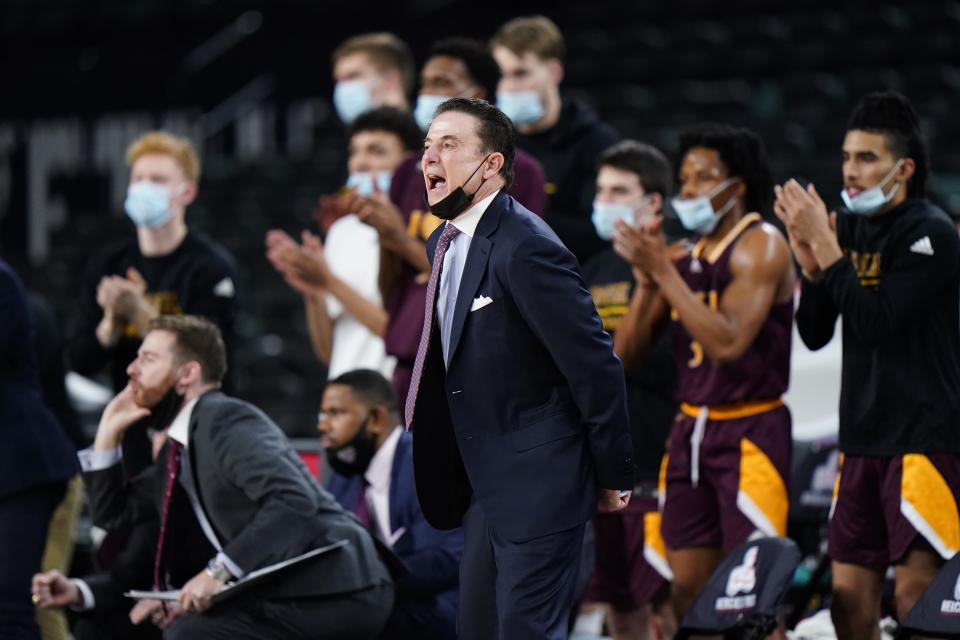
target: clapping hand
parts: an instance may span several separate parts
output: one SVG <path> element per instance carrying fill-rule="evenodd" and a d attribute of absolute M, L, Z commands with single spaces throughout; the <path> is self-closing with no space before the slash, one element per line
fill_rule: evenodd
<path fill-rule="evenodd" d="M 827 213 L 827 208 L 811 182 L 805 190 L 796 180 L 791 179 L 782 186 L 775 186 L 775 196 L 774 211 L 785 226 L 794 255 L 808 279 L 815 280 L 819 278 L 821 270 L 816 254 L 815 247 L 824 244 L 836 245 L 836 212 Z"/>
<path fill-rule="evenodd" d="M 689 252 L 680 244 L 668 245 L 662 230 L 663 217 L 658 215 L 636 227 L 632 226 L 623 220 L 616 220 L 613 238 L 613 249 L 632 266 L 639 286 L 655 287 L 656 276 Z"/>
<path fill-rule="evenodd" d="M 120 337 L 125 324 L 135 325 L 141 334 L 145 334 L 148 329 L 150 319 L 159 315 L 159 309 L 150 302 L 146 295 L 147 283 L 135 268 L 129 267 L 124 277 L 114 275 L 102 277 L 97 287 L 96 300 L 104 311 L 104 315 L 96 330 L 96 337 L 104 348 L 113 347 Z"/>
<path fill-rule="evenodd" d="M 320 195 L 317 206 L 313 213 L 313 217 L 324 234 L 328 232 L 333 223 L 351 211 L 348 205 L 348 201 L 349 195 L 337 194 Z"/>
<path fill-rule="evenodd" d="M 347 205 L 351 211 L 355 213 L 360 221 L 375 228 L 380 236 L 381 245 L 390 250 L 397 251 L 406 237 L 406 230 L 402 215 L 396 206 L 389 199 L 387 193 L 376 191 L 370 196 L 363 196 L 352 191 L 347 197 Z"/>
<path fill-rule="evenodd" d="M 135 268 L 129 267 L 125 277 L 113 275 L 103 277 L 98 285 L 96 298 L 99 305 L 104 309 L 105 313 L 128 322 L 134 321 L 143 308 L 149 306 L 145 296 L 147 288 L 146 282 Z"/>
<path fill-rule="evenodd" d="M 326 288 L 332 276 L 325 258 L 323 247 L 318 237 L 307 231 L 302 232 L 302 245 L 298 244 L 289 235 L 279 230 L 270 230 L 266 236 L 267 258 L 293 288 L 305 295 L 312 295 Z"/>

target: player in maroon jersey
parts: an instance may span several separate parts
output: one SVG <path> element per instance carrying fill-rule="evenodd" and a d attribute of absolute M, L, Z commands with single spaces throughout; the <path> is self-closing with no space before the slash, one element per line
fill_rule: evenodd
<path fill-rule="evenodd" d="M 682 617 L 727 551 L 754 535 L 785 535 L 788 501 L 786 484 L 791 444 L 790 415 L 780 397 L 788 385 L 794 283 L 795 277 L 789 246 L 777 228 L 762 222 L 760 214 L 772 195 L 772 182 L 762 141 L 752 131 L 710 124 L 694 127 L 681 137 L 679 173 L 680 193 L 671 203 L 684 227 L 696 233 L 694 244 L 676 260 L 676 251 L 669 251 L 660 228 L 661 218 L 638 229 L 618 221 L 613 247 L 645 276 L 643 310 L 629 327 L 628 347 L 633 354 L 643 353 L 661 322 L 672 321 L 681 408 L 674 422 L 660 475 L 663 537 L 674 578 L 672 597 L 678 617 Z"/>

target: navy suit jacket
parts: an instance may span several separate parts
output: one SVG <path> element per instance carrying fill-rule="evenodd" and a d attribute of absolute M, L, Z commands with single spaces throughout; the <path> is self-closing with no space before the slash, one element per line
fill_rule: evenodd
<path fill-rule="evenodd" d="M 22 283 L 6 262 L 0 260 L 0 433 L 2 437 L 0 448 L 0 499 L 28 488 L 65 481 L 74 475 L 79 469 L 74 448 L 57 420 L 43 401 L 37 370 L 33 339 L 34 327 Z"/>
<path fill-rule="evenodd" d="M 436 528 L 458 527 L 473 496 L 478 501 L 492 529 L 515 543 L 567 529 L 589 520 L 596 511 L 598 488 L 632 489 L 634 474 L 623 370 L 582 281 L 576 259 L 545 223 L 501 190 L 481 217 L 470 245 L 453 313 L 449 366 L 444 366 L 437 321 L 432 333 L 412 419 L 416 484 L 424 514 Z M 432 261 L 442 225 L 428 239 L 427 250 Z M 475 298 L 490 297 L 490 303 L 471 310 Z"/>
<path fill-rule="evenodd" d="M 414 481 L 412 442 L 411 434 L 403 433 L 398 441 L 392 465 L 389 493 L 389 528 L 392 533 L 404 527 L 405 531 L 395 542 L 392 550 L 405 564 L 409 573 L 396 581 L 396 596 L 399 604 L 408 599 L 421 600 L 436 597 L 440 607 L 449 612 L 451 625 L 456 611 L 460 562 L 463 550 L 463 529 L 439 531 L 428 524 L 418 503 Z M 327 488 L 344 509 L 352 510 L 362 485 L 360 476 L 348 477 L 333 472 Z"/>

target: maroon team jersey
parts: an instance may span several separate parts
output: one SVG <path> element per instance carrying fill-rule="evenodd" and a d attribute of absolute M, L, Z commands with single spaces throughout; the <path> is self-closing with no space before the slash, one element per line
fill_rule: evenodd
<path fill-rule="evenodd" d="M 675 310 L 671 310 L 678 379 L 678 398 L 683 402 L 700 406 L 714 406 L 779 398 L 788 388 L 793 306 L 792 300 L 773 305 L 755 340 L 737 360 L 723 365 L 714 363 L 704 351 L 701 344 L 692 338 L 676 314 Z M 720 299 L 732 279 L 729 262 L 737 241 L 747 230 L 762 223 L 760 215 L 753 213 L 745 216 L 708 255 L 703 255 L 704 239 L 700 239 L 689 255 L 677 262 L 677 269 L 692 291 L 714 310 L 718 309 Z"/>

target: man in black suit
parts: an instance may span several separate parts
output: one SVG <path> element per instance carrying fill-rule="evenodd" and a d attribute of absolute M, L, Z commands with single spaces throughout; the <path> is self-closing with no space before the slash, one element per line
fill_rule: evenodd
<path fill-rule="evenodd" d="M 105 409 L 92 450 L 81 452 L 95 522 L 106 529 L 139 520 L 151 505 L 127 491 L 119 461 L 119 444 L 126 427 L 149 416 L 155 427 L 168 427 L 168 438 L 157 458 L 153 501 L 161 521 L 154 573 L 155 587 L 180 587 L 178 606 L 151 610 L 152 620 L 165 627 L 165 638 L 374 638 L 391 611 L 393 592 L 389 577 L 377 557 L 369 535 L 355 517 L 344 512 L 310 475 L 278 427 L 258 409 L 217 390 L 226 370 L 225 352 L 218 328 L 210 322 L 191 316 L 161 316 L 154 321 L 128 371 L 130 382 Z M 238 596 L 211 607 L 211 598 L 228 581 L 263 567 L 342 540 L 349 544 L 292 568 Z"/>
<path fill-rule="evenodd" d="M 414 434 L 413 456 L 417 490 L 426 520 L 439 529 L 464 526 L 465 544 L 461 575 L 458 633 L 462 639 L 566 639 L 567 618 L 574 594 L 585 524 L 601 505 L 614 511 L 626 506 L 635 479 L 622 369 L 579 273 L 576 260 L 546 223 L 506 194 L 514 173 L 513 125 L 503 113 L 485 101 L 455 98 L 440 104 L 426 137 L 422 165 L 431 213 L 447 220 L 426 242 L 433 265 L 427 293 L 427 313 L 407 401 L 407 424 Z"/>

